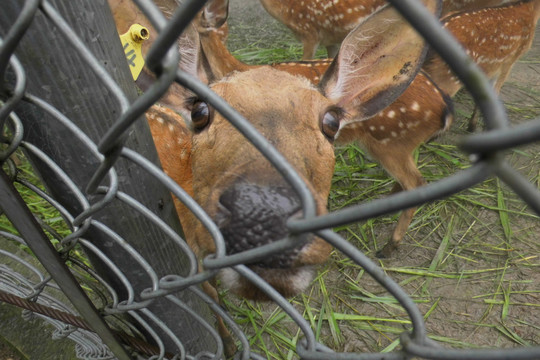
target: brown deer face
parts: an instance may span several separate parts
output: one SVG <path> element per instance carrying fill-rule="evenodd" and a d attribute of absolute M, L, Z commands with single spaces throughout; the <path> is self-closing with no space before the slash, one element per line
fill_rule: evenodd
<path fill-rule="evenodd" d="M 203 103 L 196 102 L 193 106 L 192 119 L 194 125 L 192 166 L 194 182 L 194 197 L 210 215 L 222 231 L 228 255 L 233 254 L 273 242 L 289 236 L 286 223 L 289 218 L 302 215 L 302 205 L 295 191 L 263 156 L 226 119 Z M 261 68 L 242 73 L 236 73 L 222 80 L 211 87 L 217 94 L 227 99 L 264 136 L 279 150 L 307 184 L 315 199 L 318 214 L 325 213 L 334 166 L 333 138 L 339 126 L 339 114 L 328 100 L 307 80 L 268 68 Z M 297 237 L 298 245 L 287 252 L 270 256 L 258 262 L 248 265 L 284 295 L 290 296 L 304 289 L 312 278 L 312 265 L 323 262 L 329 255 L 331 248 L 326 242 L 312 235 Z M 222 273 L 222 284 L 247 297 L 261 297 L 255 287 L 249 286 L 231 270 Z M 200 246 L 210 252 L 214 251 L 212 240 L 199 223 L 194 233 Z M 196 112 L 204 113 L 202 121 Z M 305 104 L 315 104 L 306 109 Z"/>
<path fill-rule="evenodd" d="M 353 118 L 357 120 L 367 119 L 388 105 L 404 91 L 419 69 L 425 50 L 423 39 L 391 8 L 386 6 L 358 26 L 344 41 L 338 55 L 328 69 L 317 88 L 304 78 L 266 67 L 218 76 L 205 60 L 192 27 L 188 29 L 179 43 L 183 61 L 179 68 L 204 81 L 212 79 L 211 89 L 226 100 L 256 128 L 286 159 L 304 181 L 315 201 L 317 215 L 325 212 L 334 166 L 333 139 L 339 129 Z M 326 242 L 310 234 L 292 236 L 287 229 L 287 221 L 292 217 L 303 217 L 303 205 L 297 193 L 247 139 L 216 111 L 203 101 L 189 100 L 187 124 L 193 129 L 191 149 L 193 197 L 211 217 L 222 232 L 227 255 L 241 253 L 288 237 L 298 244 L 286 251 L 246 264 L 266 281 L 286 297 L 303 291 L 313 277 L 312 267 L 323 262 L 330 255 L 331 248 Z M 211 254 L 217 249 L 214 240 L 191 212 L 182 213 L 182 207 L 177 207 L 188 242 L 200 257 Z M 222 270 L 220 276 L 225 286 L 243 296 L 256 299 L 266 297 L 257 287 L 241 277 L 232 269 Z M 172 92 L 162 101 L 173 109 L 186 113 L 183 108 L 185 91 Z M 437 6 L 438 0 L 424 0 L 433 12 Z"/>

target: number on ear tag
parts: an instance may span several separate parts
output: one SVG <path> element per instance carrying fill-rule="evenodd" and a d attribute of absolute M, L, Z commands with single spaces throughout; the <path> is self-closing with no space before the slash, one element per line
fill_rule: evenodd
<path fill-rule="evenodd" d="M 148 29 L 138 24 L 133 24 L 125 34 L 120 35 L 120 37 L 126 58 L 134 80 L 136 81 L 144 66 L 144 59 L 142 53 L 142 42 L 150 37 Z"/>

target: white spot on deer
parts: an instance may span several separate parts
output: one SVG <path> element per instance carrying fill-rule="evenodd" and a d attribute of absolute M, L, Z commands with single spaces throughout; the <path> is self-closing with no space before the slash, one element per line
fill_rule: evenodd
<path fill-rule="evenodd" d="M 396 114 L 394 110 L 390 110 L 387 115 L 389 119 L 390 117 L 391 119 L 395 117 Z"/>
<path fill-rule="evenodd" d="M 416 101 L 414 101 L 411 106 L 411 109 L 414 111 L 418 111 L 420 110 L 420 106 L 418 102 Z"/>

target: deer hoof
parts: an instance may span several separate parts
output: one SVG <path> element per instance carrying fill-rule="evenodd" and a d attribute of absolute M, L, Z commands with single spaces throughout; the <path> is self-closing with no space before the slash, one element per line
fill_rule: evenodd
<path fill-rule="evenodd" d="M 376 258 L 383 259 L 390 258 L 392 254 L 395 250 L 398 247 L 390 241 L 380 250 L 375 253 Z"/>

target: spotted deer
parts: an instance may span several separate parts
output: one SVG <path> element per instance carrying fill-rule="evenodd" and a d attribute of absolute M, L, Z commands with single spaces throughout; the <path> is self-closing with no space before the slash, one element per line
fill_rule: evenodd
<path fill-rule="evenodd" d="M 430 79 L 426 74 L 420 72 L 403 94 L 385 109 L 369 119 L 357 119 L 353 117 L 340 127 L 334 143 L 341 145 L 356 142 L 389 173 L 397 182 L 394 190 L 410 190 L 426 183 L 414 161 L 413 153 L 420 145 L 433 139 L 449 128 L 453 120 L 452 101 Z M 221 28 L 227 18 L 228 0 L 213 0 L 215 5 L 212 9 L 206 8 L 202 14 L 197 27 L 200 37 L 201 51 L 212 72 L 221 78 L 234 71 L 247 71 L 259 66 L 245 64 L 234 57 L 224 45 Z M 273 68 L 309 79 L 313 84 L 317 85 L 333 60 L 321 59 L 319 60 L 297 61 L 270 64 Z M 380 257 L 389 257 L 402 240 L 417 208 L 410 208 L 401 213 L 392 236 L 382 250 L 376 254 Z"/>
<path fill-rule="evenodd" d="M 443 18 L 442 23 L 447 30 L 454 35 L 469 56 L 476 62 L 493 84 L 494 89 L 498 93 L 506 80 L 515 62 L 529 50 L 532 44 L 536 25 L 540 16 L 540 0 L 524 0 L 496 7 L 492 7 L 479 10 L 454 13 Z M 439 56 L 434 55 L 425 62 L 424 69 L 443 91 L 453 96 L 464 86 Z M 478 112 L 476 105 L 469 122 L 469 131 L 475 131 L 477 124 Z"/>
<path fill-rule="evenodd" d="M 202 56 L 189 57 L 181 66 L 183 70 L 200 77 L 200 72 L 204 70 L 203 80 L 212 79 L 209 87 L 233 106 L 264 136 L 281 152 L 310 189 L 315 201 L 317 214 L 325 214 L 334 166 L 334 142 L 341 129 L 351 122 L 370 118 L 389 104 L 406 89 L 420 67 L 426 47 L 422 38 L 390 7 L 384 7 L 365 20 L 345 39 L 339 53 L 316 86 L 305 78 L 266 66 L 233 72 L 223 77 L 210 73 L 207 66 L 201 66 Z M 302 216 L 300 197 L 276 169 L 218 112 L 202 99 L 190 97 L 186 104 L 190 115 L 186 121 L 191 131 L 191 173 L 194 198 L 214 220 L 223 234 L 228 255 L 238 253 L 290 236 L 285 223 L 291 216 Z M 313 268 L 327 259 L 332 248 L 328 243 L 313 234 L 301 237 L 296 247 L 287 252 L 273 255 L 248 266 L 284 296 L 291 296 L 305 290 L 313 277 Z M 200 258 L 215 252 L 215 245 L 204 226 L 189 213 L 180 215 L 186 235 Z M 266 298 L 264 293 L 231 270 L 223 270 L 220 274 L 221 285 L 246 298 L 259 299 Z M 181 53 L 197 53 L 201 50 L 196 42 L 183 42 L 194 48 L 181 48 Z M 438 4 L 436 0 L 425 0 L 426 4 L 433 13 Z M 160 122 L 151 122 L 151 126 L 160 126 Z"/>
<path fill-rule="evenodd" d="M 333 58 L 337 53 L 340 43 L 351 30 L 364 19 L 381 7 L 387 4 L 387 0 L 263 0 L 259 1 L 270 15 L 290 29 L 293 33 L 303 44 L 303 60 L 313 59 L 319 45 L 326 46 L 328 57 Z M 498 5 L 506 0 L 443 0 L 442 14 L 460 10 L 469 10 Z"/>
<path fill-rule="evenodd" d="M 303 60 L 313 59 L 319 44 L 325 46 L 329 57 L 335 57 L 341 42 L 353 28 L 368 16 L 386 4 L 386 0 L 325 0 L 321 1 L 313 0 L 260 0 L 261 4 L 270 15 L 288 27 L 303 44 Z"/>

